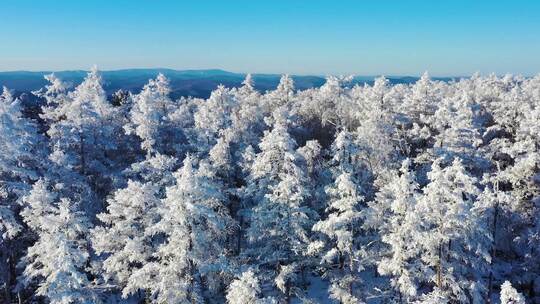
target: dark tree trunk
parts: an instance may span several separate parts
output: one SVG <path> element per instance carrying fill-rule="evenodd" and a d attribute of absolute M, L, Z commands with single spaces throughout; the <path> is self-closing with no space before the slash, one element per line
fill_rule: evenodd
<path fill-rule="evenodd" d="M 438 248 L 439 253 L 438 256 L 439 254 L 437 265 L 437 287 L 442 290 L 442 264 L 443 248 L 442 241 L 439 245 L 439 250 Z"/>
<path fill-rule="evenodd" d="M 492 225 L 492 242 L 490 252 L 491 259 L 490 264 L 490 270 L 488 282 L 488 286 L 487 303 L 491 303 L 491 295 L 493 287 L 493 262 L 495 257 L 496 247 L 496 236 L 497 224 L 499 208 L 498 207 L 498 201 L 497 203 L 494 207 L 494 215 Z"/>

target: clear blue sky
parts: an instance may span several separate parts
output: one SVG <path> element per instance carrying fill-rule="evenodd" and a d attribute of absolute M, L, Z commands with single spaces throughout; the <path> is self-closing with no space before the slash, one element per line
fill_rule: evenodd
<path fill-rule="evenodd" d="M 298 74 L 417 75 L 428 69 L 432 75 L 468 75 L 476 71 L 482 72 L 536 74 L 540 72 L 540 0 L 482 1 L 478 0 L 380 1 L 257 0 L 241 1 L 213 1 L 193 0 L 185 1 L 91 0 L 2 0 L 0 4 L 0 27 L 2 35 L 0 46 L 0 70 L 44 70 L 87 69 L 94 64 L 105 70 L 135 67 L 164 67 L 180 69 L 218 68 L 240 72 L 294 73 Z"/>

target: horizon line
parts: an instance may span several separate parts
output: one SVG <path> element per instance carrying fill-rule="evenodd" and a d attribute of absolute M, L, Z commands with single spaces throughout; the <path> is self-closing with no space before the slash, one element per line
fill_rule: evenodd
<path fill-rule="evenodd" d="M 301 77 L 307 77 L 311 76 L 315 77 L 342 76 L 367 77 L 374 78 L 383 76 L 386 77 L 421 77 L 423 73 L 427 72 L 431 78 L 470 78 L 473 74 L 488 75 L 495 75 L 500 77 L 507 75 L 529 77 L 533 77 L 540 74 L 540 71 L 534 74 L 512 73 L 497 73 L 493 72 L 483 73 L 479 71 L 470 74 L 460 75 L 442 74 L 432 75 L 428 70 L 421 72 L 418 74 L 395 74 L 391 73 L 369 74 L 347 73 L 284 73 L 262 72 L 241 72 L 223 69 L 221 68 L 188 68 L 184 69 L 161 67 L 139 67 L 110 69 L 99 69 L 98 65 L 98 71 L 103 72 L 117 72 L 133 70 L 138 70 L 142 71 L 147 70 L 166 70 L 178 72 L 189 72 L 218 71 L 232 74 L 245 75 L 249 74 L 254 75 L 287 75 Z M 60 69 L 56 70 L 50 69 L 34 69 L 6 70 L 0 70 L 0 73 L 49 73 L 72 72 L 89 72 L 91 68 L 87 69 Z"/>

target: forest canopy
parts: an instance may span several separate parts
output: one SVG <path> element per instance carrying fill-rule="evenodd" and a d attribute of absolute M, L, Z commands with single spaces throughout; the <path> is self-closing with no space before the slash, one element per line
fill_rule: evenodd
<path fill-rule="evenodd" d="M 207 99 L 188 97 L 171 99 L 168 79 L 160 73 L 137 93 L 119 91 L 108 98 L 98 69 L 92 69 L 81 84 L 73 88 L 53 74 L 46 76 L 49 85 L 33 93 L 41 103 L 29 110 L 5 87 L 0 98 L 0 285 L 0 302 L 87 303 L 251 303 L 317 303 L 312 291 L 316 281 L 328 303 L 517 303 L 540 301 L 540 77 L 478 75 L 449 82 L 432 80 L 426 72 L 416 83 L 392 85 L 382 76 L 370 84 L 351 84 L 351 78 L 329 76 L 322 87 L 296 91 L 292 78 L 285 74 L 276 89 L 258 92 L 249 74 L 240 88 L 217 87 Z"/>

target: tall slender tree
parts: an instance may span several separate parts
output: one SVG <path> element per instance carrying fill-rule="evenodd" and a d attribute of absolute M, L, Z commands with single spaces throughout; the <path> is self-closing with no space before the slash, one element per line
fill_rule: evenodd
<path fill-rule="evenodd" d="M 158 189 L 155 185 L 148 183 L 143 184 L 139 182 L 129 181 L 127 188 L 118 190 L 108 201 L 107 212 L 98 214 L 98 218 L 106 225 L 93 229 L 92 238 L 93 247 L 97 253 L 105 256 L 102 266 L 105 278 L 123 290 L 123 297 L 128 296 L 130 290 L 125 287 L 132 284 L 132 274 L 150 261 L 154 250 L 153 245 L 154 241 L 149 234 L 149 228 L 154 226 L 159 219 L 157 209 L 159 204 Z"/>
<path fill-rule="evenodd" d="M 38 135 L 36 124 L 23 116 L 20 100 L 14 98 L 10 90 L 4 87 L 3 92 L 0 96 L 0 225 L 0 285 L 4 288 L 3 297 L 5 301 L 10 302 L 15 281 L 15 268 L 16 262 L 28 244 L 24 240 L 26 236 L 23 226 L 19 219 L 21 198 L 28 193 L 33 182 L 38 178 L 41 173 L 43 159 L 46 154 L 43 138 Z"/>
<path fill-rule="evenodd" d="M 430 182 L 423 190 L 423 194 L 418 202 L 416 210 L 421 220 L 421 232 L 417 237 L 423 252 L 421 258 L 423 263 L 429 267 L 425 269 L 425 275 L 435 286 L 436 290 L 457 301 L 466 301 L 471 298 L 478 302 L 485 293 L 486 283 L 484 279 L 487 268 L 487 263 L 490 259 L 489 252 L 489 232 L 484 222 L 476 217 L 474 210 L 476 198 L 480 194 L 476 179 L 467 173 L 459 159 L 455 159 L 452 164 L 443 168 L 442 159 L 438 159 L 432 164 L 432 169 L 428 174 Z"/>
<path fill-rule="evenodd" d="M 36 295 L 45 297 L 52 303 L 94 303 L 97 299 L 88 276 L 89 272 L 88 268 L 90 256 L 87 238 L 91 225 L 84 213 L 78 210 L 78 205 L 63 197 L 58 201 L 54 194 L 49 193 L 48 186 L 44 181 L 36 183 L 33 190 L 25 199 L 26 206 L 23 212 L 23 218 L 38 236 L 36 243 L 28 249 L 26 256 L 20 262 L 20 266 L 25 268 L 20 280 L 23 286 L 28 286 L 33 283 L 37 283 Z"/>
<path fill-rule="evenodd" d="M 308 196 L 305 185 L 306 180 L 305 174 L 297 164 L 296 142 L 291 138 L 287 130 L 285 115 L 281 113 L 276 113 L 271 131 L 266 131 L 259 145 L 261 151 L 256 155 L 250 170 L 248 193 L 249 197 L 255 204 L 252 209 L 249 219 L 248 237 L 251 249 L 245 252 L 254 260 L 256 264 L 277 271 L 281 268 L 281 272 L 302 263 L 300 257 L 305 253 L 309 242 L 309 230 L 315 214 L 306 203 Z M 286 282 L 281 285 L 285 298 L 290 300 L 292 279 L 280 277 Z"/>
<path fill-rule="evenodd" d="M 386 212 L 374 212 L 378 214 L 383 214 L 384 218 L 382 222 L 377 221 L 382 240 L 390 249 L 378 263 L 378 271 L 383 275 L 390 275 L 392 287 L 397 290 L 401 301 L 414 299 L 418 294 L 419 286 L 425 278 L 421 277 L 423 266 L 420 259 L 421 249 L 416 244 L 420 235 L 420 224 L 421 220 L 416 212 L 416 208 L 420 194 L 418 184 L 415 178 L 415 172 L 411 170 L 410 160 L 404 160 L 398 174 L 394 175 L 390 182 L 381 188 L 376 197 L 376 202 L 370 208 L 384 208 Z"/>
<path fill-rule="evenodd" d="M 212 265 L 218 269 L 222 266 L 220 258 L 224 251 L 221 245 L 230 229 L 231 221 L 226 209 L 223 205 L 223 196 L 208 177 L 208 172 L 200 168 L 196 170 L 193 157 L 189 156 L 184 161 L 183 166 L 177 174 L 176 184 L 167 189 L 166 197 L 158 210 L 161 219 L 149 231 L 154 235 L 163 235 L 164 241 L 154 254 L 154 260 L 146 264 L 132 275 L 132 281 L 127 286 L 124 292 L 133 292 L 139 289 L 145 289 L 149 291 L 152 299 L 158 302 L 168 302 L 203 303 L 203 285 L 202 277 L 212 272 Z"/>

